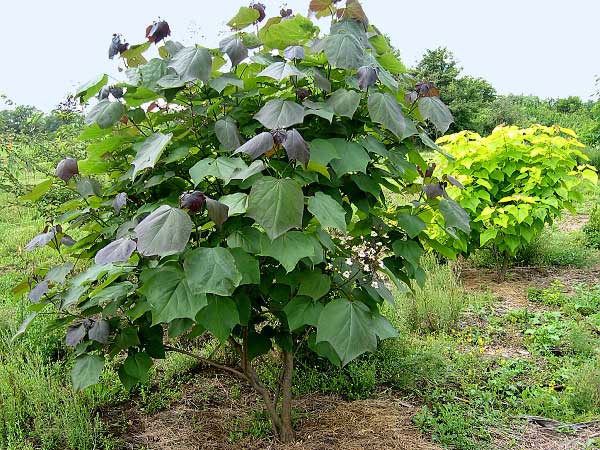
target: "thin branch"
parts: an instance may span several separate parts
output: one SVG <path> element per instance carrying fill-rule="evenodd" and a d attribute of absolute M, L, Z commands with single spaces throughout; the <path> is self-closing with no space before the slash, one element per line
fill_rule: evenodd
<path fill-rule="evenodd" d="M 191 357 L 196 359 L 201 363 L 215 368 L 224 371 L 228 372 L 245 381 L 249 381 L 249 378 L 237 369 L 224 365 L 212 360 L 204 358 L 200 356 L 186 350 L 177 348 L 172 346 L 167 345 L 163 348 L 167 351 L 177 352 Z"/>

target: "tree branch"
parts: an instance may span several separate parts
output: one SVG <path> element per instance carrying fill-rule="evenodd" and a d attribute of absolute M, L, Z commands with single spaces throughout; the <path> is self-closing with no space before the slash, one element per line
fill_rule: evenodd
<path fill-rule="evenodd" d="M 201 363 L 229 373 L 234 375 L 239 378 L 246 381 L 250 381 L 248 376 L 236 369 L 219 363 L 210 359 L 204 358 L 186 350 L 167 345 L 163 348 L 167 351 L 177 352 L 191 357 L 196 359 Z"/>

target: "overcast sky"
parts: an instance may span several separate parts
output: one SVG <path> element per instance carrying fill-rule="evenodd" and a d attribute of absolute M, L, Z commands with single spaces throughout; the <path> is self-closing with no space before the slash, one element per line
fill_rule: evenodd
<path fill-rule="evenodd" d="M 543 97 L 560 97 L 578 95 L 587 100 L 595 91 L 595 75 L 600 74 L 599 44 L 596 31 L 600 9 L 600 2 L 596 0 L 509 0 L 493 1 L 471 0 L 428 0 L 420 3 L 397 0 L 361 0 L 372 23 L 391 36 L 392 42 L 402 53 L 404 64 L 414 65 L 426 49 L 445 45 L 452 50 L 467 74 L 487 78 L 500 93 L 533 94 Z M 227 30 L 225 24 L 243 3 L 239 0 L 195 1 L 171 0 L 104 0 L 100 1 L 78 0 L 9 0 L 2 2 L 1 29 L 4 36 L 0 69 L 0 91 L 19 104 L 31 104 L 48 111 L 80 84 L 104 72 L 119 76 L 117 70 L 118 62 L 108 60 L 107 53 L 112 33 L 121 32 L 131 44 L 143 42 L 145 26 L 160 16 L 170 23 L 174 39 L 186 44 L 199 43 L 208 46 L 215 45 Z M 296 12 L 306 14 L 309 0 L 288 0 L 286 4 Z M 267 15 L 277 14 L 283 1 L 262 0 L 268 6 Z"/>

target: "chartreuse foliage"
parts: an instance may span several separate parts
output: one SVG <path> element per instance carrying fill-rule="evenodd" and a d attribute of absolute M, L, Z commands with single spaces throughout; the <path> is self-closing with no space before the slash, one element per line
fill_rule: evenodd
<path fill-rule="evenodd" d="M 269 19 L 256 34 L 240 31 L 265 16 L 261 5 L 241 9 L 229 24 L 236 33 L 222 41 L 219 48 L 187 47 L 170 40 L 159 47 L 159 57 L 142 63 L 144 47 L 133 47 L 121 56 L 129 62 L 125 80 L 88 110 L 87 127 L 80 138 L 89 142 L 86 161 L 62 163 L 56 174 L 81 196 L 61 206 L 63 214 L 29 244 L 30 249 L 51 244 L 65 260 L 64 277 L 37 272 L 31 289 L 31 315 L 20 332 L 38 312 L 56 311 L 56 327 L 66 327 L 66 342 L 78 355 L 71 375 L 78 390 L 97 382 L 107 358 L 124 353 L 118 374 L 127 388 L 146 380 L 154 359 L 178 348 L 165 344 L 164 338 L 187 334 L 189 339 L 207 332 L 239 353 L 239 366 L 226 369 L 251 383 L 262 394 L 280 438 L 290 439 L 281 424 L 290 423 L 289 401 L 293 351 L 305 342 L 318 354 L 341 366 L 377 346 L 377 341 L 397 334 L 378 309 L 385 300 L 392 300 L 388 281 L 405 291 L 413 278 L 424 279 L 420 263 L 425 226 L 419 215 L 439 202 L 422 198 L 398 207 L 387 204 L 384 189 L 416 199 L 422 191 L 417 174 L 426 168 L 413 143 L 419 138 L 432 147 L 418 109 L 405 101 L 405 92 L 415 88 L 400 73 L 401 64 L 393 55 L 385 38 L 369 25 L 357 1 L 349 0 L 346 8 L 337 9 L 331 1 L 310 3 L 319 15 L 334 12 L 330 35 L 324 35 L 308 18 L 293 14 Z M 281 417 L 275 410 L 280 398 L 269 398 L 252 367 L 252 359 L 278 348 L 284 361 Z M 84 100 L 102 91 L 106 78 L 85 85 L 78 94 Z M 452 227 L 458 213 L 455 205 L 441 210 Z M 440 121 L 440 107 L 433 124 L 449 122 L 451 115 Z M 371 247 L 355 253 L 356 245 Z M 135 48 L 135 60 L 129 60 L 130 52 Z M 468 222 L 458 224 L 468 232 Z"/>
<path fill-rule="evenodd" d="M 573 201 L 581 201 L 581 190 L 577 188 L 584 183 L 597 183 L 597 174 L 594 168 L 586 164 L 578 165 L 578 160 L 588 160 L 579 149 L 583 146 L 571 130 L 566 128 L 535 125 L 524 130 L 513 127 L 497 127 L 487 138 L 467 131 L 439 138 L 438 142 L 454 159 L 443 162 L 442 173 L 452 174 L 457 178 L 447 177 L 456 184 L 462 183 L 465 189 L 455 190 L 451 187 L 448 191 L 456 195 L 457 200 L 472 217 L 472 225 L 467 247 L 460 249 L 470 251 L 478 247 L 491 246 L 500 255 L 512 257 L 542 231 L 545 224 L 550 223 L 566 208 L 573 211 Z"/>

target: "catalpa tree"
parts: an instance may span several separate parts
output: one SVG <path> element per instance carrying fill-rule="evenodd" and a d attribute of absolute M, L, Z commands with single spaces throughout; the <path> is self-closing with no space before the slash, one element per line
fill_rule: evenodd
<path fill-rule="evenodd" d="M 421 173 L 428 167 L 416 149 L 422 145 L 437 148 L 423 131 L 427 119 L 445 133 L 452 118 L 430 85 L 415 86 L 384 36 L 370 25 L 358 1 L 348 0 L 344 7 L 328 0 L 310 2 L 311 15 L 332 17 L 330 34 L 322 35 L 310 19 L 287 9 L 266 21 L 262 4 L 242 8 L 228 24 L 234 32 L 215 48 L 183 45 L 166 37 L 172 32 L 164 20 L 147 27 L 147 43 L 129 46 L 120 35 L 113 36 L 108 56 L 120 56 L 128 81 L 109 85 L 106 74 L 82 86 L 76 94 L 84 103 L 93 98 L 81 138 L 89 143 L 86 160 L 65 159 L 58 164 L 54 183 L 79 192 L 79 198 L 65 203 L 46 229 L 28 244 L 28 250 L 48 244 L 57 250 L 64 263 L 38 272 L 15 290 L 29 293 L 31 313 L 19 333 L 42 311 L 58 315 L 52 326 L 66 328 L 66 342 L 76 353 L 71 379 L 78 390 L 97 383 L 109 357 L 127 389 L 148 380 L 153 362 L 170 351 L 188 354 L 203 364 L 231 374 L 250 384 L 262 397 L 277 437 L 291 442 L 291 390 L 295 352 L 303 345 L 340 367 L 376 347 L 379 340 L 396 336 L 396 331 L 378 310 L 384 301 L 394 302 L 390 288 L 407 292 L 412 279 L 423 282 L 424 274 L 419 261 L 428 238 L 420 215 L 443 204 L 450 229 L 460 207 L 448 198 L 424 195 Z M 265 357 L 281 359 L 280 385 L 270 391 L 255 370 Z M 234 363 L 213 360 L 203 352 L 200 336 L 209 336 L 238 355 Z M 147 60 L 143 53 L 157 43 L 159 57 Z M 401 194 L 390 204 L 385 196 Z M 36 189 L 37 197 L 51 186 Z M 254 24 L 257 32 L 243 31 Z"/>

